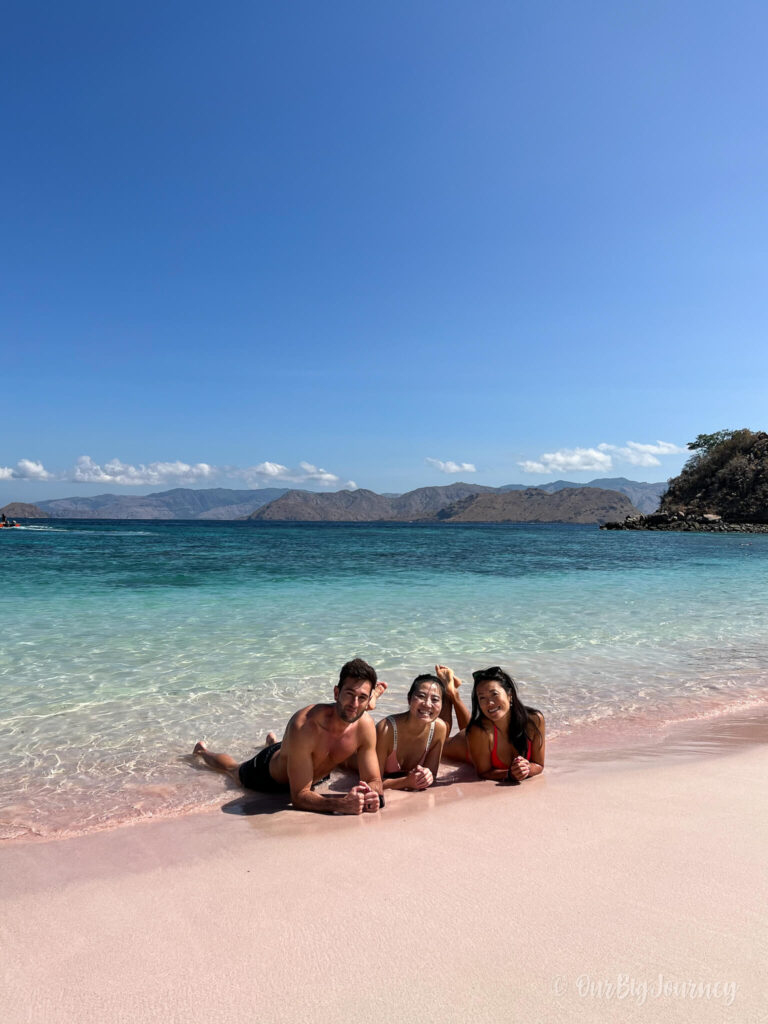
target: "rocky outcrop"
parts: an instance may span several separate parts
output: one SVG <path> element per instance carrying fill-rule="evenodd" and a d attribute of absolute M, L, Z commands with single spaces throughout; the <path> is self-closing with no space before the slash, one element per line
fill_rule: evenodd
<path fill-rule="evenodd" d="M 630 516 L 621 522 L 606 522 L 600 529 L 613 530 L 641 530 L 664 531 L 705 532 L 768 533 L 768 523 L 729 523 L 720 516 L 712 513 L 672 512 L 674 513 L 659 512 L 650 515 Z"/>
<path fill-rule="evenodd" d="M 768 523 L 768 434 L 744 429 L 732 432 L 729 437 L 706 452 L 695 455 L 687 462 L 679 476 L 670 481 L 668 490 L 662 498 L 660 510 L 667 512 L 682 512 L 696 514 L 715 513 L 728 523 Z"/>
<path fill-rule="evenodd" d="M 695 452 L 678 476 L 670 480 L 668 489 L 662 497 L 659 511 L 653 514 L 605 523 L 605 529 L 768 533 L 768 433 L 743 430 L 723 431 L 715 435 L 699 435 L 704 442 L 689 445 Z"/>
<path fill-rule="evenodd" d="M 48 518 L 48 513 L 44 511 L 36 505 L 22 502 L 11 502 L 0 509 L 0 513 L 4 513 L 8 519 L 43 519 Z"/>

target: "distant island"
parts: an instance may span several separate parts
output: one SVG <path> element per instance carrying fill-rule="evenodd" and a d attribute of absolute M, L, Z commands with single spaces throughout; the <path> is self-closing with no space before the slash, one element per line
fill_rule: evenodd
<path fill-rule="evenodd" d="M 281 488 L 239 490 L 223 488 L 176 488 L 143 496 L 106 494 L 42 500 L 33 505 L 15 501 L 6 507 L 6 515 L 13 518 L 165 520 L 352 522 L 395 521 L 583 522 L 598 523 L 657 510 L 660 497 L 667 487 L 666 482 L 647 483 L 620 478 L 604 478 L 584 484 L 560 480 L 532 487 L 516 483 L 495 487 L 463 482 L 442 486 L 421 487 L 403 494 L 381 494 L 365 489 L 351 491 L 323 492 Z M 496 497 L 497 501 L 473 506 L 472 501 L 484 495 Z M 599 497 L 584 492 L 597 490 L 603 493 Z"/>
<path fill-rule="evenodd" d="M 41 501 L 36 504 L 51 518 L 84 519 L 191 519 L 232 520 L 246 516 L 255 509 L 286 493 L 287 488 L 273 488 L 238 490 L 223 488 L 194 489 L 190 488 L 175 488 L 170 490 L 143 496 L 118 495 L 109 493 L 90 497 L 74 497 Z"/>
<path fill-rule="evenodd" d="M 326 493 L 292 490 L 251 514 L 248 519 L 256 521 L 349 522 L 395 521 L 406 522 L 433 518 L 437 512 L 464 498 L 495 490 L 489 487 L 458 482 L 452 485 L 419 488 L 401 495 L 385 496 L 363 488 Z"/>
<path fill-rule="evenodd" d="M 36 505 L 28 503 L 18 502 L 11 502 L 0 509 L 0 513 L 5 514 L 8 519 L 22 519 L 33 518 L 35 519 L 48 518 L 48 514 Z"/>
<path fill-rule="evenodd" d="M 450 522 L 505 522 L 602 524 L 616 515 L 635 516 L 639 512 L 626 496 L 615 491 L 593 487 L 564 488 L 553 493 L 549 493 L 540 489 L 530 489 L 499 494 L 483 494 L 470 497 L 438 512 L 435 519 Z"/>
<path fill-rule="evenodd" d="M 387 498 L 365 489 L 324 494 L 301 491 L 291 491 L 255 512 L 248 519 L 260 522 L 384 522 L 568 523 L 601 524 L 615 515 L 631 516 L 640 514 L 626 496 L 618 492 L 591 487 L 565 487 L 553 493 L 537 488 L 502 491 L 485 487 L 480 492 L 470 484 L 458 483 L 445 487 L 420 489 L 400 496 Z"/>
<path fill-rule="evenodd" d="M 659 510 L 653 514 L 627 516 L 623 521 L 607 521 L 602 528 L 614 530 L 654 530 L 761 533 L 768 532 L 768 434 L 743 428 L 738 430 L 723 430 L 710 434 L 701 434 L 687 446 L 693 453 L 678 476 L 670 480 L 668 488 L 661 498 Z"/>

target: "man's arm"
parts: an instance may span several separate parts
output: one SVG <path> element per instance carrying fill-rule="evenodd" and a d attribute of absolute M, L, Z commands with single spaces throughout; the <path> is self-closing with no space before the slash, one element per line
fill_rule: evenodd
<path fill-rule="evenodd" d="M 381 804 L 379 798 L 384 792 L 379 765 L 379 759 L 376 754 L 376 727 L 372 719 L 367 714 L 359 720 L 357 736 L 359 743 L 357 747 L 357 771 L 360 777 L 360 782 L 370 786 L 365 809 L 369 811 L 378 811 Z"/>
<path fill-rule="evenodd" d="M 366 783 L 377 796 L 383 793 L 383 787 L 378 757 L 376 750 L 376 731 L 372 719 L 365 715 L 359 722 L 359 745 L 357 751 L 358 771 L 361 782 Z M 366 806 L 366 810 L 373 809 Z M 377 798 L 376 803 L 380 803 Z"/>
<path fill-rule="evenodd" d="M 314 812 L 323 813 L 362 814 L 365 807 L 365 792 L 356 786 L 343 796 L 325 796 L 313 792 L 312 729 L 306 725 L 296 727 L 291 724 L 289 753 L 287 757 L 287 768 L 292 804 L 298 809 Z"/>

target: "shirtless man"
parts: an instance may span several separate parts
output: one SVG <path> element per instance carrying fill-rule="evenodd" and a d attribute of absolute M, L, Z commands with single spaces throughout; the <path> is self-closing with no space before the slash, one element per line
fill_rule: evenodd
<path fill-rule="evenodd" d="M 373 720 L 366 714 L 375 688 L 380 693 L 375 670 L 359 657 L 342 666 L 334 694 L 335 703 L 310 705 L 296 712 L 289 721 L 282 742 L 275 742 L 274 733 L 267 737 L 268 744 L 253 758 L 239 765 L 230 755 L 212 753 L 200 742 L 196 743 L 192 754 L 201 756 L 209 767 L 226 773 L 246 788 L 271 793 L 290 793 L 292 804 L 298 809 L 323 813 L 359 814 L 379 811 L 382 786 L 376 752 L 376 734 Z M 361 782 L 342 796 L 321 795 L 313 791 L 313 784 L 327 777 L 330 771 L 355 754 Z"/>

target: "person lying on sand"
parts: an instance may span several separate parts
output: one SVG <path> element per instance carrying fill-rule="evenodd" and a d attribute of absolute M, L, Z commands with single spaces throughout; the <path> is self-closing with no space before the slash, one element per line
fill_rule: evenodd
<path fill-rule="evenodd" d="M 469 723 L 445 743 L 443 750 L 443 759 L 466 761 L 473 763 L 480 778 L 500 782 L 517 783 L 541 773 L 544 768 L 545 746 L 545 728 L 543 715 L 536 709 L 523 705 L 519 699 L 513 679 L 499 667 L 473 672 L 472 710 Z"/>
<path fill-rule="evenodd" d="M 346 663 L 341 669 L 338 683 L 334 689 L 334 703 L 310 705 L 296 712 L 289 721 L 282 741 L 277 743 L 274 732 L 267 735 L 267 745 L 253 758 L 239 765 L 230 755 L 211 753 L 201 741 L 195 744 L 193 754 L 201 756 L 209 767 L 226 773 L 245 788 L 270 793 L 289 793 L 295 808 L 307 811 L 348 814 L 375 813 L 383 803 L 382 784 L 376 752 L 376 732 L 372 718 L 365 713 L 376 690 L 381 693 L 386 684 L 378 684 L 375 669 L 359 658 Z M 341 796 L 321 795 L 313 791 L 313 784 L 328 777 L 332 769 L 355 754 L 360 783 Z"/>
<path fill-rule="evenodd" d="M 424 674 L 416 677 L 408 692 L 409 711 L 382 719 L 376 726 L 376 752 L 384 789 L 421 790 L 428 788 L 437 776 L 442 749 L 448 730 L 440 715 L 443 703 L 444 685 L 435 675 Z M 352 770 L 357 770 L 354 756 L 344 765 Z"/>

